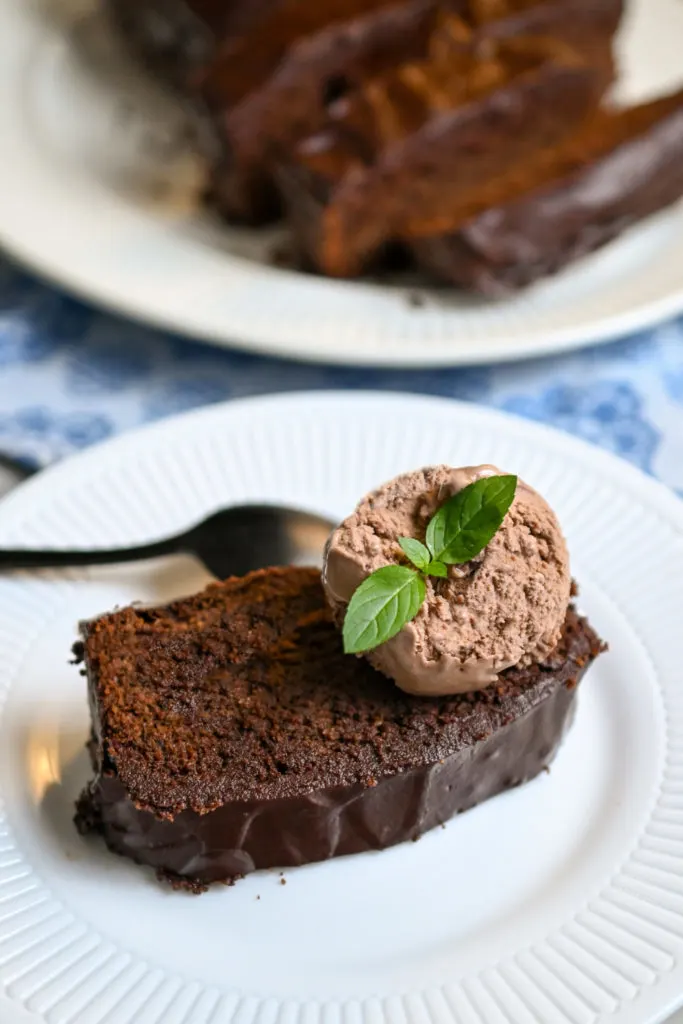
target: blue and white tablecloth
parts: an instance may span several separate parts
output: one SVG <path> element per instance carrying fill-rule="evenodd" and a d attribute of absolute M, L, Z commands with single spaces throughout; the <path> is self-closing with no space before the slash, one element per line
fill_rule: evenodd
<path fill-rule="evenodd" d="M 0 452 L 40 466 L 141 423 L 207 403 L 254 394 L 289 390 L 331 388 L 370 388 L 430 393 L 483 403 L 553 425 L 609 449 L 657 477 L 683 495 L 683 318 L 661 325 L 656 329 L 576 354 L 493 367 L 415 371 L 374 370 L 302 365 L 219 349 L 179 339 L 101 313 L 46 286 L 0 259 Z"/>

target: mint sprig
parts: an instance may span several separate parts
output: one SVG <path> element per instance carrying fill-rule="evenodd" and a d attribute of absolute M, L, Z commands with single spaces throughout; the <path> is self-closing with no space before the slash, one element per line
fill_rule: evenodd
<path fill-rule="evenodd" d="M 418 540 L 412 538 L 400 537 L 398 543 L 408 558 L 418 570 L 425 571 L 432 560 L 432 555 L 428 548 Z"/>
<path fill-rule="evenodd" d="M 514 498 L 517 484 L 517 476 L 492 476 L 475 482 L 456 494 L 439 509 L 427 526 L 426 543 L 434 559 L 449 564 L 463 564 L 475 557 L 489 543 L 500 527 Z"/>
<path fill-rule="evenodd" d="M 353 594 L 347 609 L 343 629 L 344 650 L 348 654 L 361 654 L 387 642 L 417 615 L 425 599 L 427 577 L 447 578 L 449 565 L 462 564 L 473 559 L 488 545 L 499 529 L 514 499 L 518 480 L 514 475 L 484 477 L 469 485 L 449 499 L 435 514 L 428 525 L 424 544 L 416 538 L 400 537 L 399 544 L 412 566 L 390 565 L 382 567 L 366 578 Z"/>
<path fill-rule="evenodd" d="M 426 591 L 424 578 L 419 572 L 404 566 L 390 565 L 380 568 L 365 580 L 354 593 L 345 618 L 343 632 L 344 648 L 347 653 L 359 653 L 372 649 L 396 635 L 404 625 L 415 617 L 425 599 Z"/>

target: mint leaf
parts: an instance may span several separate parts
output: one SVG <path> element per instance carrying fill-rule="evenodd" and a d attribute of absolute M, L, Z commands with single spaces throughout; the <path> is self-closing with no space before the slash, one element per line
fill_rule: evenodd
<path fill-rule="evenodd" d="M 365 580 L 354 593 L 347 609 L 343 629 L 344 652 L 348 654 L 358 654 L 372 649 L 389 640 L 416 616 L 425 598 L 426 592 L 424 579 L 414 570 L 404 566 L 391 565 L 380 568 Z"/>
<path fill-rule="evenodd" d="M 448 571 L 447 567 L 443 562 L 437 561 L 430 561 L 424 568 L 424 573 L 430 576 L 442 578 L 446 578 L 448 575 Z"/>
<path fill-rule="evenodd" d="M 416 539 L 405 537 L 399 538 L 399 545 L 410 560 L 419 570 L 424 571 L 431 560 L 431 556 L 429 551 L 426 546 Z"/>
<path fill-rule="evenodd" d="M 427 545 L 434 560 L 450 564 L 462 564 L 472 559 L 484 549 L 499 529 L 514 499 L 517 485 L 517 476 L 489 476 L 476 481 L 457 493 L 440 508 L 429 523 L 426 536 Z"/>

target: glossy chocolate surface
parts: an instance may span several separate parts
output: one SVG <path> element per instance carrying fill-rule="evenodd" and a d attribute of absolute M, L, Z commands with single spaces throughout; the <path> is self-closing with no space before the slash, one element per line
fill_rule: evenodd
<path fill-rule="evenodd" d="M 321 790 L 286 800 L 232 802 L 203 816 L 192 810 L 182 812 L 172 820 L 159 819 L 151 812 L 137 809 L 115 774 L 102 774 L 80 801 L 79 820 L 82 828 L 99 832 L 111 850 L 157 870 L 163 879 L 197 889 L 216 881 L 229 881 L 258 869 L 304 865 L 334 857 L 382 849 L 417 837 L 455 815 L 534 777 L 551 762 L 573 715 L 576 691 L 559 682 L 533 710 L 478 743 L 454 753 L 442 763 L 388 775 L 371 787 L 358 785 Z"/>
<path fill-rule="evenodd" d="M 608 142 L 606 151 L 574 161 L 565 159 L 559 149 L 557 179 L 529 188 L 527 193 L 512 201 L 493 206 L 459 232 L 421 239 L 412 246 L 419 265 L 447 281 L 491 297 L 503 296 L 558 271 L 570 263 L 601 248 L 635 224 L 683 197 L 683 91 L 670 97 L 619 115 L 601 115 L 592 132 Z M 625 127 L 622 136 L 609 145 L 610 132 L 621 117 Z M 570 145 L 581 154 L 582 136 L 580 132 Z M 631 135 L 627 126 L 635 120 Z"/>

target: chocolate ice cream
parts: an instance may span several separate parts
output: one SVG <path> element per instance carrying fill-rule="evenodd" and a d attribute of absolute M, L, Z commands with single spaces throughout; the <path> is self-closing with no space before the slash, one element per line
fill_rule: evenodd
<path fill-rule="evenodd" d="M 569 603 L 571 580 L 566 544 L 554 512 L 537 492 L 520 480 L 513 503 L 495 537 L 478 557 L 464 566 L 449 566 L 447 579 L 427 578 L 427 597 L 417 616 L 389 641 L 365 654 L 373 666 L 395 681 L 404 691 L 425 697 L 484 689 L 497 681 L 498 673 L 513 666 L 524 666 L 541 661 L 557 646 Z M 340 624 L 355 589 L 374 571 L 388 564 L 405 562 L 398 537 L 414 537 L 424 542 L 427 525 L 437 510 L 453 495 L 481 477 L 502 474 L 493 465 L 455 469 L 441 465 L 401 475 L 365 497 L 354 512 L 333 532 L 327 547 L 322 577 L 327 596 Z"/>

